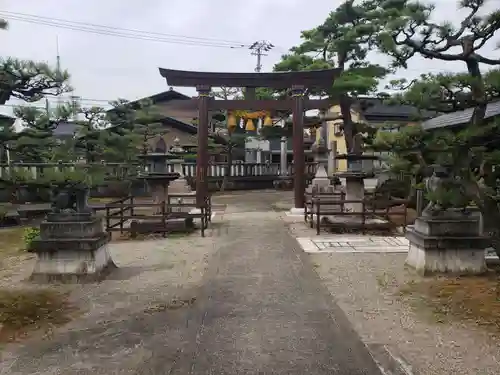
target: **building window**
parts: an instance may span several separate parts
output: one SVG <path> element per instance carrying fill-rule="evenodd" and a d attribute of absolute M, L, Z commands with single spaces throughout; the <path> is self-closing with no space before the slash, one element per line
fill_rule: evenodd
<path fill-rule="evenodd" d="M 166 153 L 167 147 L 165 142 L 163 138 L 160 138 L 156 144 L 154 152 L 159 153 Z"/>

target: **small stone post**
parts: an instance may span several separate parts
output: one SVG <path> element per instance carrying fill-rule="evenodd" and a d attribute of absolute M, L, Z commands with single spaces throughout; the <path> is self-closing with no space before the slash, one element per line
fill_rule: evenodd
<path fill-rule="evenodd" d="M 358 160 L 350 162 L 348 161 L 348 172 L 351 174 L 346 176 L 346 200 L 356 201 L 360 201 L 364 199 L 364 180 L 362 176 L 362 163 Z M 353 155 L 357 155 L 361 153 L 362 149 L 362 138 L 360 133 L 353 138 Z M 353 212 L 362 212 L 363 208 L 363 203 L 346 203 L 345 206 L 348 211 Z"/>
<path fill-rule="evenodd" d="M 281 137 L 281 141 L 280 146 L 281 146 L 280 151 L 280 176 L 285 176 L 288 174 L 287 151 L 287 138 L 288 137 L 285 136 Z"/>
<path fill-rule="evenodd" d="M 329 177 L 333 177 L 336 171 L 336 165 L 337 145 L 337 141 L 332 141 L 330 143 L 328 159 L 328 175 Z"/>

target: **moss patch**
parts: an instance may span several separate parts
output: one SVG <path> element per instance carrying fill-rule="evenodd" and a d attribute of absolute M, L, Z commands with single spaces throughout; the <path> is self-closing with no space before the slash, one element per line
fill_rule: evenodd
<path fill-rule="evenodd" d="M 17 227 L 15 228 L 10 228 L 0 229 L 0 259 L 5 257 L 19 255 L 22 250 L 24 250 L 25 246 L 23 239 L 24 227 Z"/>
<path fill-rule="evenodd" d="M 493 271 L 484 276 L 456 277 L 451 278 L 439 277 L 425 280 L 411 281 L 399 289 L 403 299 L 415 303 L 420 307 L 427 307 L 426 311 L 431 312 L 436 322 L 444 322 L 450 319 L 468 321 L 500 333 L 500 272 Z"/>
<path fill-rule="evenodd" d="M 0 289 L 0 342 L 4 342 L 13 341 L 27 334 L 28 332 L 41 329 L 48 331 L 54 327 L 66 323 L 70 320 L 76 309 L 70 305 L 67 299 L 68 295 L 47 289 L 37 290 Z"/>

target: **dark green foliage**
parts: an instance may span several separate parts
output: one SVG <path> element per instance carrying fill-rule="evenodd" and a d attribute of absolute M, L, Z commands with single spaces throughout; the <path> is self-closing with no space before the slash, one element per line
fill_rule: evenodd
<path fill-rule="evenodd" d="M 0 118 L 0 162 L 5 164 L 8 160 L 7 156 L 7 152 L 11 150 L 10 149 L 11 142 L 17 139 L 18 134 L 15 132 L 14 123 L 14 119 L 4 118 Z"/>
<path fill-rule="evenodd" d="M 379 65 L 369 63 L 367 56 L 376 39 L 378 23 L 372 13 L 376 7 L 370 3 L 358 4 L 351 0 L 345 2 L 329 14 L 324 23 L 313 29 L 302 32 L 302 44 L 291 49 L 291 53 L 283 56 L 282 61 L 275 65 L 274 70 L 279 71 L 291 71 L 312 70 L 330 68 L 337 68 L 341 70 L 340 77 L 332 83 L 332 88 L 326 92 L 320 92 L 310 91 L 309 94 L 324 95 L 338 99 L 340 104 L 347 147 L 351 151 L 354 135 L 359 132 L 358 126 L 353 122 L 350 111 L 353 97 L 370 93 L 376 90 L 379 80 L 388 73 L 387 69 Z"/>
<path fill-rule="evenodd" d="M 484 57 L 479 50 L 490 40 L 500 28 L 500 9 L 485 14 L 482 9 L 486 2 L 485 0 L 467 0 L 457 1 L 457 5 L 464 9 L 467 13 L 461 21 L 454 24 L 447 20 L 436 22 L 432 20 L 434 5 L 413 0 L 376 0 L 367 2 L 373 10 L 372 18 L 378 17 L 380 30 L 378 37 L 378 45 L 384 53 L 392 57 L 395 65 L 406 67 L 407 60 L 419 53 L 423 57 L 445 61 L 462 61 L 473 64 L 469 67 L 474 70 L 478 63 L 493 65 L 500 64 L 500 59 Z"/>
<path fill-rule="evenodd" d="M 59 145 L 54 136 L 54 131 L 61 122 L 66 121 L 72 113 L 72 109 L 67 105 L 61 105 L 53 111 L 43 111 L 37 108 L 31 107 L 17 107 L 14 111 L 16 117 L 22 120 L 25 127 L 14 138 L 8 146 L 11 150 L 14 158 L 26 162 L 48 162 L 53 160 L 54 150 Z"/>
<path fill-rule="evenodd" d="M 396 135 L 378 134 L 375 146 L 393 152 L 392 168 L 410 171 L 420 178 L 432 163 L 447 167 L 451 177 L 444 189 L 428 196 L 431 201 L 438 203 L 442 207 L 461 207 L 472 201 L 482 212 L 486 231 L 491 233 L 496 250 L 500 255 L 500 230 L 497 225 L 500 220 L 499 193 L 500 184 L 498 168 L 500 161 L 500 120 L 486 117 L 487 102 L 499 99 L 500 70 L 496 69 L 483 73 L 480 65 L 500 66 L 500 59 L 485 56 L 481 49 L 495 36 L 500 28 L 500 8 L 488 13 L 483 11 L 485 0 L 463 0 L 456 3 L 467 12 L 463 19 L 454 25 L 447 21 L 433 22 L 433 6 L 412 0 L 375 0 L 370 3 L 377 8 L 374 12 L 380 19 L 377 45 L 381 51 L 392 57 L 394 67 L 406 67 L 408 60 L 417 55 L 440 62 L 451 61 L 463 61 L 466 72 L 459 74 L 425 74 L 413 81 L 401 80 L 392 82 L 393 86 L 403 91 L 392 100 L 414 105 L 421 109 L 443 112 L 451 112 L 465 108 L 473 108 L 470 118 L 464 117 L 457 126 L 443 129 L 425 131 L 417 127 L 408 127 Z"/>
<path fill-rule="evenodd" d="M 76 122 L 78 126 L 74 142 L 75 151 L 82 156 L 87 163 L 94 163 L 101 160 L 103 153 L 104 155 L 105 142 L 103 130 L 107 127 L 105 110 L 100 107 L 83 108 L 80 112 L 84 117 L 84 119 Z"/>
<path fill-rule="evenodd" d="M 25 60 L 21 60 L 9 57 L 10 58 L 0 58 L 0 104 L 4 103 L 12 97 L 20 99 L 29 102 L 34 102 L 39 100 L 48 95 L 58 95 L 65 92 L 71 91 L 71 87 L 67 83 L 70 75 L 65 71 L 59 71 L 51 67 L 47 64 Z"/>
<path fill-rule="evenodd" d="M 146 100 L 139 103 L 131 103 L 122 99 L 112 102 L 113 109 L 107 113 L 106 119 L 109 126 L 103 133 L 105 148 L 105 160 L 120 162 L 127 161 L 136 161 L 139 154 L 145 155 L 149 150 L 149 141 L 167 132 L 161 122 L 162 116 L 156 111 L 151 102 Z"/>

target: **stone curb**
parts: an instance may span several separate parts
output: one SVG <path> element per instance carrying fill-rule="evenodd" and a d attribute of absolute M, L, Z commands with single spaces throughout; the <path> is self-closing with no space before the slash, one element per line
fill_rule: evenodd
<path fill-rule="evenodd" d="M 411 366 L 402 358 L 389 350 L 387 346 L 383 344 L 373 343 L 365 344 L 365 345 L 383 375 L 416 375 L 413 371 Z"/>

